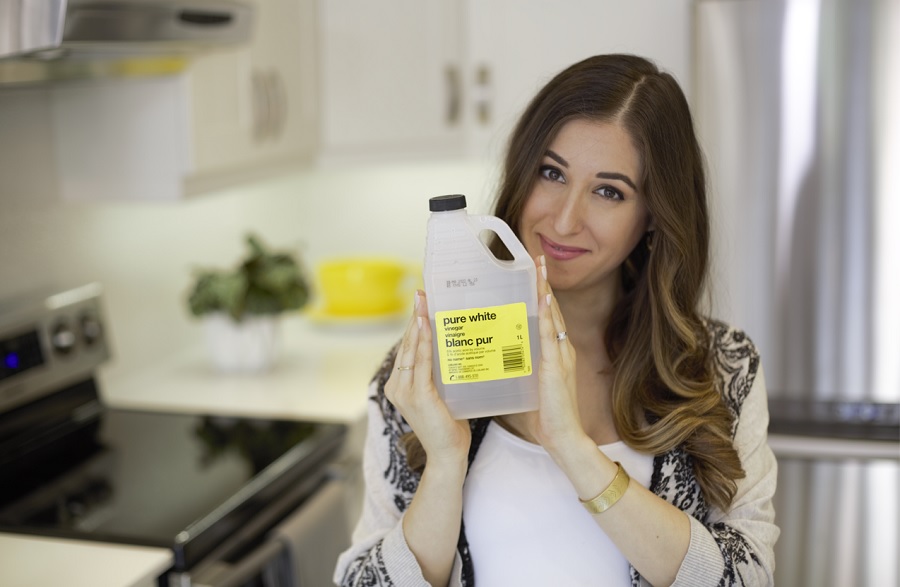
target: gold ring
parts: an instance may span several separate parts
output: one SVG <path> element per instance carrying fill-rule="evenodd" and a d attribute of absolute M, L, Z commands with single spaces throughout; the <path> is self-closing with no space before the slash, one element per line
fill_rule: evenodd
<path fill-rule="evenodd" d="M 408 371 L 413 369 L 413 366 L 398 366 L 396 369 L 399 371 Z"/>

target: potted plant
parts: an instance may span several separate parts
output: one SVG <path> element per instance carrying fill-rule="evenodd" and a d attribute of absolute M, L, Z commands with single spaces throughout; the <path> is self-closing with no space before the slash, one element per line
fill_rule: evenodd
<path fill-rule="evenodd" d="M 203 318 L 207 342 L 213 363 L 219 370 L 227 372 L 254 372 L 263 371 L 271 367 L 277 352 L 277 321 L 281 313 L 302 308 L 309 299 L 309 286 L 304 270 L 291 253 L 271 251 L 252 233 L 245 237 L 249 253 L 233 270 L 204 270 L 197 272 L 195 282 L 188 298 L 191 315 Z"/>

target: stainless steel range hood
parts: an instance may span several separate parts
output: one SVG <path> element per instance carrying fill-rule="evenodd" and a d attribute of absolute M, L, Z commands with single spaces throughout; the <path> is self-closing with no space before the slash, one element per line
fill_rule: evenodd
<path fill-rule="evenodd" d="M 21 83 L 103 76 L 142 75 L 177 71 L 183 67 L 190 55 L 200 51 L 246 42 L 251 38 L 253 25 L 253 7 L 243 2 L 232 0 L 0 0 L 0 83 Z"/>

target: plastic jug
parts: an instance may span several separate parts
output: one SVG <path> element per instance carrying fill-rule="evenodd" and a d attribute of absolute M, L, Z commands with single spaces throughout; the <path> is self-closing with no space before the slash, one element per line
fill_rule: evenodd
<path fill-rule="evenodd" d="M 468 215 L 464 194 L 433 197 L 429 202 L 431 213 L 428 223 L 423 277 L 433 335 L 433 375 L 437 389 L 455 418 L 463 419 L 535 410 L 538 406 L 537 370 L 540 358 L 537 310 L 536 269 L 527 251 L 507 224 L 497 217 Z M 486 230 L 496 233 L 513 256 L 512 261 L 498 260 L 479 237 Z"/>

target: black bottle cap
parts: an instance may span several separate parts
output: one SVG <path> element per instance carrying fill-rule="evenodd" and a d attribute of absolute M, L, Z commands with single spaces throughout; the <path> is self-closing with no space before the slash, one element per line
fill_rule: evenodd
<path fill-rule="evenodd" d="M 446 195 L 430 198 L 429 203 L 430 212 L 450 211 L 464 209 L 466 208 L 466 199 L 464 195 L 458 194 L 453 195 Z"/>

